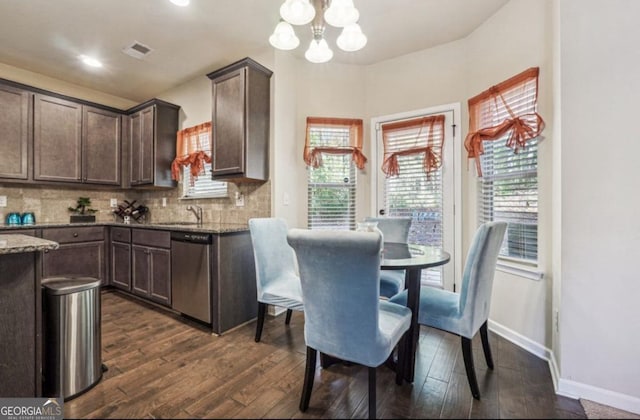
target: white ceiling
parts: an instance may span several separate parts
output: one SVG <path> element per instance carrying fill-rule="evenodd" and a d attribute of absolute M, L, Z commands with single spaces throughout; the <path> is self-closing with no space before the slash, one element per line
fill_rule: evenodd
<path fill-rule="evenodd" d="M 0 0 L 0 62 L 138 102 L 147 100 L 172 87 L 269 47 L 268 38 L 279 19 L 279 8 L 283 0 L 191 0 L 191 5 L 185 8 L 175 6 L 168 0 Z M 333 62 L 367 65 L 465 37 L 509 0 L 353 0 L 360 13 L 360 24 L 369 41 L 363 50 L 353 53 L 343 53 L 334 45 L 339 30 L 328 26 L 326 36 L 334 54 Z M 121 50 L 135 41 L 151 47 L 154 51 L 141 60 L 125 55 Z M 294 27 L 302 44 L 292 53 L 301 58 L 312 36 L 308 26 Z M 79 54 L 93 55 L 105 62 L 102 69 L 89 69 L 81 65 L 78 59 Z"/>

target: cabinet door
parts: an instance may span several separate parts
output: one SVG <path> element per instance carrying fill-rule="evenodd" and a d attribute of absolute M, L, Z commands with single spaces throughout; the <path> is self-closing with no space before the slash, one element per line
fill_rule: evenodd
<path fill-rule="evenodd" d="M 171 305 L 171 280 L 170 275 L 171 271 L 170 258 L 170 250 L 155 248 L 150 248 L 150 261 L 151 265 L 150 269 L 151 275 L 151 281 L 150 298 L 166 305 Z"/>
<path fill-rule="evenodd" d="M 129 147 L 130 181 L 131 185 L 135 185 L 140 183 L 141 176 L 140 175 L 141 143 L 142 113 L 138 112 L 129 116 L 129 133 L 130 149 Z"/>
<path fill-rule="evenodd" d="M 104 242 L 80 242 L 76 243 L 61 244 L 57 250 L 45 251 L 42 260 L 42 272 L 43 278 L 49 277 L 66 276 L 82 276 L 91 277 L 105 281 L 105 271 Z"/>
<path fill-rule="evenodd" d="M 155 109 L 155 105 L 141 111 L 141 118 L 142 122 L 141 127 L 141 144 L 140 148 L 141 152 L 140 161 L 140 183 L 153 183 L 154 165 L 154 139 Z"/>
<path fill-rule="evenodd" d="M 117 287 L 128 291 L 131 290 L 131 245 L 125 243 L 113 242 L 111 245 L 111 257 L 112 261 L 111 270 L 111 284 Z"/>
<path fill-rule="evenodd" d="M 36 94 L 34 109 L 34 180 L 40 180 L 74 182 L 81 182 L 81 135 L 82 105 L 53 97 Z"/>
<path fill-rule="evenodd" d="M 245 169 L 244 155 L 245 151 L 245 106 L 246 102 L 245 91 L 246 68 L 241 68 L 237 70 L 220 77 L 212 81 L 213 96 L 213 152 L 212 171 L 213 175 L 242 174 Z"/>
<path fill-rule="evenodd" d="M 132 245 L 131 257 L 132 265 L 132 292 L 143 297 L 148 297 L 150 289 L 150 251 L 147 247 Z"/>
<path fill-rule="evenodd" d="M 121 116 L 116 113 L 92 107 L 83 106 L 83 121 L 82 128 L 83 132 L 82 153 L 83 182 L 100 184 L 119 185 L 121 172 Z"/>
<path fill-rule="evenodd" d="M 28 179 L 28 148 L 31 130 L 31 121 L 30 102 L 32 95 L 27 91 L 8 86 L 0 85 L 0 151 L 0 177 L 12 179 Z"/>

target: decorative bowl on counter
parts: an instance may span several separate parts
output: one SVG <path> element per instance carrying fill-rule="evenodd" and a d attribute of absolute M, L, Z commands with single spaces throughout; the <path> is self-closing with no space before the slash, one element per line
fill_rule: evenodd
<path fill-rule="evenodd" d="M 33 212 L 26 212 L 22 214 L 21 221 L 22 225 L 34 225 L 35 223 L 35 216 Z"/>
<path fill-rule="evenodd" d="M 21 225 L 22 222 L 21 219 L 20 213 L 14 212 L 12 212 L 7 215 L 6 220 L 6 225 L 14 226 Z"/>

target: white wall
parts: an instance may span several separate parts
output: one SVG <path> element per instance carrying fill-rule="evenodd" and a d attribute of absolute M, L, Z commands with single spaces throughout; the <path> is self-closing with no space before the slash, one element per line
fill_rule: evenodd
<path fill-rule="evenodd" d="M 560 32 L 561 85 L 562 203 L 562 268 L 560 330 L 561 388 L 570 393 L 575 393 L 640 413 L 640 363 L 637 355 L 640 344 L 640 277 L 638 270 L 640 251 L 640 177 L 638 170 L 640 143 L 637 129 L 640 67 L 639 27 L 640 3 L 634 0 L 601 1 L 597 0 L 561 0 L 559 4 Z"/>
<path fill-rule="evenodd" d="M 532 67 L 540 67 L 538 110 L 546 123 L 546 128 L 543 132 L 544 140 L 540 143 L 538 160 L 539 202 L 539 216 L 538 235 L 539 271 L 544 272 L 544 279 L 537 281 L 499 271 L 495 275 L 490 318 L 495 327 L 509 333 L 515 333 L 524 344 L 541 356 L 549 356 L 547 349 L 552 347 L 551 325 L 552 279 L 551 257 L 552 253 L 552 189 L 553 105 L 552 82 L 553 78 L 551 32 L 552 1 L 512 0 L 490 18 L 467 38 L 464 66 L 467 70 L 465 79 L 467 99 L 506 79 Z M 464 225 L 466 229 L 465 250 L 476 228 L 476 181 L 474 169 L 472 164 L 467 177 Z M 465 135 L 468 128 L 468 119 L 464 125 Z M 521 19 L 526 16 L 526 30 Z M 468 109 L 465 99 L 464 110 Z"/>

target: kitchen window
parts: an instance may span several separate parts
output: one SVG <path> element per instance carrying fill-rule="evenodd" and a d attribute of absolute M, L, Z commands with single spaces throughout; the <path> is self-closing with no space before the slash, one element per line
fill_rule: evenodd
<path fill-rule="evenodd" d="M 362 140 L 362 120 L 308 118 L 307 123 L 307 133 L 305 149 L 305 161 L 308 165 L 308 229 L 319 229 L 354 230 L 356 223 L 356 166 L 362 167 L 367 159 L 361 154 Z"/>
<path fill-rule="evenodd" d="M 178 131 L 176 147 L 178 155 L 172 164 L 172 175 L 174 179 L 178 179 L 180 173 L 182 181 L 182 199 L 208 198 L 227 197 L 227 182 L 213 181 L 211 158 L 212 151 L 211 142 L 211 122 L 201 124 Z"/>

